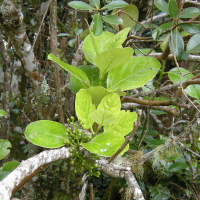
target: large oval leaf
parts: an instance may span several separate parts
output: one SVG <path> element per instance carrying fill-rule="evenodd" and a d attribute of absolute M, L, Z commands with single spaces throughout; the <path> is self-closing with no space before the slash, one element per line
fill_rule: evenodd
<path fill-rule="evenodd" d="M 129 5 L 121 9 L 125 12 L 127 13 L 123 13 L 122 17 L 123 21 L 123 24 L 124 28 L 131 27 L 129 28 L 133 28 L 136 24 L 136 22 L 131 19 L 130 16 L 137 21 L 138 19 L 139 13 L 138 8 L 134 5 Z"/>
<path fill-rule="evenodd" d="M 84 10 L 94 10 L 94 8 L 89 5 L 88 4 L 81 1 L 73 1 L 67 4 L 69 5 L 69 6 L 75 9 Z"/>
<path fill-rule="evenodd" d="M 107 85 L 108 89 L 115 89 L 119 88 L 122 90 L 129 90 L 141 87 L 151 80 L 157 73 L 160 68 L 160 64 L 158 60 L 154 58 L 150 57 L 145 57 L 139 56 L 141 57 L 135 57 L 130 59 L 119 67 L 112 70 L 109 73 L 107 81 Z"/>
<path fill-rule="evenodd" d="M 100 104 L 99 104 L 97 109 L 99 110 L 103 110 L 108 111 L 115 115 L 117 117 L 119 115 L 121 107 L 121 103 L 119 95 L 115 93 L 111 93 L 111 94 L 106 95 L 102 100 Z"/>
<path fill-rule="evenodd" d="M 115 34 L 105 31 L 104 31 L 98 36 L 94 36 L 94 40 L 96 44 L 97 49 L 98 47 L 98 52 L 101 53 L 104 51 L 108 50 L 110 45 L 109 41 L 114 35 Z M 82 49 L 84 53 L 87 60 L 91 63 L 95 65 L 95 61 L 94 61 L 97 56 L 94 45 L 93 44 L 92 40 L 91 35 L 88 35 L 85 39 L 83 44 L 83 48 Z"/>
<path fill-rule="evenodd" d="M 199 99 L 200 97 L 200 85 L 198 84 L 194 85 L 189 85 L 186 89 L 186 94 L 194 98 Z M 168 76 L 170 80 L 174 83 L 178 83 L 180 82 L 181 74 L 177 68 L 175 68 L 171 69 L 168 73 Z M 180 68 L 181 72 L 188 75 L 183 76 L 182 81 L 183 82 L 193 77 L 193 74 L 186 74 L 191 72 L 189 72 L 189 71 L 183 68 Z"/>
<path fill-rule="evenodd" d="M 200 13 L 198 8 L 194 7 L 188 7 L 190 8 L 186 8 L 180 13 L 179 17 L 182 18 L 193 18 L 199 15 Z"/>
<path fill-rule="evenodd" d="M 173 54 L 173 50 L 178 60 L 181 59 L 182 56 L 184 52 L 184 41 L 181 35 L 178 30 L 178 28 L 176 28 L 173 32 L 172 36 L 173 40 L 173 45 L 174 49 L 173 48 L 172 50 L 171 38 L 170 36 L 169 45 L 170 49 Z"/>
<path fill-rule="evenodd" d="M 68 71 L 73 74 L 76 78 L 83 82 L 84 85 L 89 86 L 90 83 L 88 78 L 86 74 L 81 70 L 80 69 L 66 63 L 65 63 L 59 59 L 53 54 L 52 53 L 48 55 L 48 59 L 53 61 L 57 63 L 59 65 L 64 69 Z"/>
<path fill-rule="evenodd" d="M 4 163 L 2 167 L 0 169 L 0 181 L 1 181 L 9 174 L 16 168 L 19 166 L 20 162 L 16 161 L 10 161 L 5 163 Z"/>
<path fill-rule="evenodd" d="M 120 113 L 117 118 L 117 122 L 115 124 L 104 126 L 104 131 L 107 132 L 112 132 L 118 134 L 122 136 L 124 136 L 131 132 L 132 131 L 134 126 L 133 127 L 133 123 L 137 120 L 137 114 L 135 112 L 131 112 L 129 111 L 125 112 L 123 109 L 121 112 L 120 110 Z"/>
<path fill-rule="evenodd" d="M 111 157 L 121 146 L 124 142 L 125 141 L 124 137 L 113 133 L 105 132 L 98 135 L 94 138 L 88 143 L 84 143 L 83 146 L 85 148 L 89 151 L 97 154 L 103 156 Z M 129 147 L 129 145 L 128 144 L 125 148 L 119 155 L 123 155 L 123 153 L 127 151 Z"/>
<path fill-rule="evenodd" d="M 98 0 L 89 0 L 91 4 L 97 8 L 99 8 L 100 1 Z"/>
<path fill-rule="evenodd" d="M 177 172 L 183 169 L 185 169 L 189 167 L 187 163 L 185 162 L 178 162 L 174 163 L 171 165 L 170 166 L 168 169 L 170 172 Z"/>
<path fill-rule="evenodd" d="M 200 49 L 200 34 L 195 34 L 197 35 L 193 35 L 190 39 L 187 45 L 186 52 L 189 53 L 197 53 Z"/>
<path fill-rule="evenodd" d="M 57 122 L 46 120 L 41 120 L 39 121 L 33 122 L 29 124 L 26 128 L 25 135 L 27 139 L 28 140 L 32 143 L 39 146 L 47 148 L 57 148 L 63 146 L 66 142 L 67 138 L 66 134 L 67 132 L 65 126 Z"/>
<path fill-rule="evenodd" d="M 97 57 L 95 59 L 96 66 L 99 68 L 103 75 L 107 72 L 115 68 L 116 68 L 125 62 L 130 59 L 133 53 L 133 50 L 130 48 L 125 48 L 121 49 L 119 48 L 115 48 L 103 52 Z"/>
<path fill-rule="evenodd" d="M 90 116 L 91 114 L 95 109 L 95 105 L 92 104 L 92 99 L 90 94 L 85 89 L 82 89 L 77 93 L 76 97 L 75 106 L 76 113 L 79 119 L 80 119 L 84 122 L 83 127 L 87 129 L 91 128 L 93 123 L 94 122 Z"/>
<path fill-rule="evenodd" d="M 110 124 L 114 124 L 117 120 L 117 117 L 112 113 L 108 111 L 102 110 L 96 110 L 91 113 L 91 118 L 97 123 L 102 126 Z"/>
<path fill-rule="evenodd" d="M 8 140 L 0 139 L 0 160 L 6 157 L 6 155 L 10 153 L 10 149 L 8 149 L 12 147 L 12 146 L 10 142 Z"/>

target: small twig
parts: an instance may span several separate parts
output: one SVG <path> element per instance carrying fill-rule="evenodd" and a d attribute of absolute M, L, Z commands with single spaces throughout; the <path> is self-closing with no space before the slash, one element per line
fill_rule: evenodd
<path fill-rule="evenodd" d="M 90 183 L 90 200 L 93 200 L 93 185 L 94 184 Z"/>
<path fill-rule="evenodd" d="M 110 200 L 111 196 L 112 187 L 114 178 L 112 176 L 111 181 L 109 187 L 109 189 L 108 200 Z"/>
<path fill-rule="evenodd" d="M 33 50 L 38 37 L 41 30 L 41 28 L 43 24 L 44 20 L 46 16 L 47 12 L 48 11 L 51 0 L 49 0 L 47 8 L 44 14 L 40 25 L 38 31 L 36 35 L 36 37 L 32 46 L 32 48 Z"/>

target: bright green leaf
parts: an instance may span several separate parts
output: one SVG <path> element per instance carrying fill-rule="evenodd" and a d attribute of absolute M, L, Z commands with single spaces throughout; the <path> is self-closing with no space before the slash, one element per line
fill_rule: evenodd
<path fill-rule="evenodd" d="M 115 93 L 111 93 L 107 95 L 102 99 L 102 100 L 98 106 L 97 110 L 103 110 L 108 111 L 115 115 L 117 117 L 119 115 L 121 107 L 121 103 L 119 95 Z"/>
<path fill-rule="evenodd" d="M 184 29 L 186 31 L 192 34 L 200 33 L 200 25 L 189 23 L 191 24 L 184 24 L 179 26 Z"/>
<path fill-rule="evenodd" d="M 89 151 L 97 154 L 103 156 L 111 157 L 121 146 L 124 142 L 125 141 L 124 137 L 113 133 L 105 132 L 98 135 L 89 142 L 88 143 L 84 143 L 83 146 L 85 148 Z M 125 148 L 119 155 L 123 155 L 123 153 L 127 151 L 129 147 L 129 145 L 128 144 Z"/>
<path fill-rule="evenodd" d="M 91 118 L 97 123 L 102 126 L 110 124 L 114 124 L 117 120 L 117 117 L 112 113 L 108 111 L 102 110 L 96 110 L 91 113 Z"/>
<path fill-rule="evenodd" d="M 128 5 L 129 4 L 123 1 L 113 1 L 109 3 L 102 8 L 103 9 L 113 9 L 120 8 L 124 7 Z"/>
<path fill-rule="evenodd" d="M 197 102 L 200 106 L 200 100 L 195 100 L 195 102 Z"/>
<path fill-rule="evenodd" d="M 77 94 L 76 96 L 75 107 L 76 113 L 78 117 L 78 119 L 80 119 L 84 122 L 83 127 L 87 129 L 90 129 L 88 128 L 92 127 L 93 121 L 90 116 L 91 114 L 95 109 L 95 105 L 92 104 L 92 98 L 90 94 L 85 89 L 81 89 Z"/>
<path fill-rule="evenodd" d="M 1 181 L 9 174 L 15 169 L 19 166 L 20 162 L 16 161 L 11 161 L 4 163 L 0 169 L 0 181 Z"/>
<path fill-rule="evenodd" d="M 169 189 L 167 187 L 160 185 L 156 186 L 158 187 L 151 187 L 149 188 L 151 197 L 152 197 L 151 200 L 167 200 L 171 197 Z"/>
<path fill-rule="evenodd" d="M 98 106 L 103 98 L 107 95 L 111 93 L 116 93 L 120 96 L 123 96 L 127 93 L 121 92 L 122 91 L 118 89 L 116 90 L 110 91 L 100 86 L 95 86 L 97 87 L 91 87 L 86 90 L 91 94 L 92 98 L 93 105 L 94 103 L 97 107 Z"/>
<path fill-rule="evenodd" d="M 178 28 L 177 28 L 173 31 L 172 36 L 173 40 L 173 44 L 174 50 L 172 47 L 171 38 L 170 36 L 169 45 L 170 49 L 172 53 L 174 52 L 178 60 L 181 59 L 182 56 L 184 51 L 184 41 L 181 35 L 178 30 Z"/>
<path fill-rule="evenodd" d="M 110 45 L 109 41 L 113 38 L 114 34 L 106 31 L 104 31 L 98 36 L 94 36 L 94 39 L 99 52 L 99 53 L 103 53 L 101 52 L 108 50 Z M 95 61 L 94 61 L 97 56 L 94 45 L 93 44 L 92 40 L 91 35 L 88 35 L 85 39 L 83 44 L 83 48 L 82 49 L 84 53 L 87 60 L 91 63 L 95 65 Z"/>
<path fill-rule="evenodd" d="M 91 4 L 97 8 L 98 10 L 100 3 L 100 1 L 98 0 L 89 0 Z"/>
<path fill-rule="evenodd" d="M 4 110 L 0 110 L 0 117 L 5 116 L 7 116 L 6 112 Z"/>
<path fill-rule="evenodd" d="M 78 40 L 75 38 L 70 40 L 69 39 L 68 43 L 70 47 L 73 47 L 75 42 Z"/>
<path fill-rule="evenodd" d="M 157 41 L 160 35 L 163 31 L 163 28 L 162 30 L 159 26 L 159 28 L 157 28 L 152 32 L 152 36 L 155 41 Z"/>
<path fill-rule="evenodd" d="M 128 47 L 129 48 L 122 48 L 124 49 L 117 48 L 111 49 L 107 51 L 102 52 L 99 56 L 95 58 L 95 63 L 98 68 L 99 68 L 103 75 L 107 72 L 115 68 L 116 68 L 125 62 L 130 59 L 133 53 L 133 51 L 132 49 Z"/>
<path fill-rule="evenodd" d="M 122 136 L 124 136 L 131 132 L 133 129 L 133 124 L 137 119 L 137 114 L 135 112 L 131 112 L 129 111 L 125 112 L 123 109 L 121 112 L 120 110 L 120 113 L 117 118 L 117 122 L 115 124 L 104 126 L 104 131 L 107 132 L 112 132 Z"/>
<path fill-rule="evenodd" d="M 126 28 L 120 31 L 115 35 L 114 36 L 110 41 L 110 48 L 117 48 L 121 47 L 121 43 L 122 45 L 123 43 L 127 37 L 128 34 L 130 30 L 129 26 L 128 28 Z"/>
<path fill-rule="evenodd" d="M 69 6 L 75 9 L 84 10 L 94 10 L 94 8 L 87 4 L 81 1 L 70 1 L 72 2 L 68 3 L 68 7 Z"/>
<path fill-rule="evenodd" d="M 114 25 L 124 24 L 123 23 L 123 19 L 121 17 L 114 15 L 105 15 L 107 16 L 102 16 L 103 20 L 108 23 Z"/>
<path fill-rule="evenodd" d="M 34 122 L 31 123 L 26 127 L 25 134 L 27 140 L 36 145 L 47 148 L 57 148 L 63 146 L 66 142 L 68 138 L 67 139 L 66 132 L 67 132 L 65 126 L 57 122 L 46 120 L 42 120 Z"/>
<path fill-rule="evenodd" d="M 107 85 L 108 89 L 116 89 L 120 88 L 122 90 L 129 90 L 141 87 L 151 80 L 157 73 L 160 68 L 160 64 L 158 60 L 154 58 L 150 57 L 145 57 L 139 56 L 141 57 L 135 57 L 130 59 L 119 67 L 112 70 L 109 73 L 107 81 Z"/>
<path fill-rule="evenodd" d="M 94 23 L 93 28 L 93 32 L 95 36 L 97 36 L 101 34 L 103 30 L 103 24 L 99 13 L 95 15 L 93 21 Z"/>
<path fill-rule="evenodd" d="M 175 18 L 178 14 L 178 8 L 177 4 L 175 0 L 170 0 L 168 6 L 169 15 L 173 18 Z"/>
<path fill-rule="evenodd" d="M 83 85 L 84 83 L 87 87 L 90 83 L 89 84 L 89 80 L 87 76 L 82 70 L 71 65 L 67 64 L 60 60 L 54 55 L 52 53 L 48 55 L 48 59 L 53 61 L 60 65 L 63 68 L 71 73 L 77 78 L 83 82 Z"/>
<path fill-rule="evenodd" d="M 0 139 L 0 160 L 6 157 L 6 155 L 10 153 L 10 149 L 8 149 L 12 147 L 12 146 L 10 142 L 8 140 Z"/>
<path fill-rule="evenodd" d="M 140 49 L 140 51 L 137 49 L 135 49 L 135 55 L 139 56 L 137 55 L 149 54 L 148 53 L 153 49 L 147 48 L 143 48 L 145 49 Z M 150 53 L 156 53 L 156 51 L 154 50 Z M 143 53 L 144 54 L 142 54 L 142 53 Z"/>
<path fill-rule="evenodd" d="M 180 13 L 179 17 L 182 18 L 193 18 L 199 15 L 200 15 L 200 12 L 198 8 L 194 7 L 188 7 L 190 8 L 186 8 Z"/>
<path fill-rule="evenodd" d="M 162 0 L 155 0 L 154 3 L 157 8 L 166 13 L 169 14 L 168 7 L 168 5 L 166 1 Z"/>
<path fill-rule="evenodd" d="M 170 166 L 168 169 L 170 172 L 177 172 L 183 169 L 185 169 L 189 167 L 187 163 L 185 162 L 178 162 L 174 163 L 171 165 Z"/>
<path fill-rule="evenodd" d="M 186 50 L 187 53 L 195 53 L 199 52 L 200 48 L 200 34 L 195 34 L 197 35 L 193 35 L 190 39 L 187 45 Z"/>

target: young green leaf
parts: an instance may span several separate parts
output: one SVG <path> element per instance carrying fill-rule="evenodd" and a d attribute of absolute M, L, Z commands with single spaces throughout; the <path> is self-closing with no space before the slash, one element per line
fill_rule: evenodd
<path fill-rule="evenodd" d="M 114 25 L 124 24 L 123 23 L 123 19 L 121 17 L 114 15 L 105 15 L 107 16 L 102 16 L 103 20 L 108 23 Z"/>
<path fill-rule="evenodd" d="M 69 3 L 68 2 L 68 6 L 69 6 L 75 9 L 84 10 L 94 10 L 94 8 L 89 5 L 88 4 L 81 1 L 73 1 Z"/>
<path fill-rule="evenodd" d="M 87 129 L 91 128 L 94 121 L 92 120 L 90 116 L 91 114 L 95 109 L 95 105 L 92 104 L 92 99 L 90 94 L 85 89 L 81 89 L 77 94 L 76 96 L 75 107 L 76 112 L 78 119 L 80 119 L 84 122 L 83 127 Z"/>
<path fill-rule="evenodd" d="M 52 53 L 48 55 L 48 59 L 53 61 L 60 65 L 63 68 L 68 71 L 81 81 L 82 81 L 84 85 L 88 87 L 90 84 L 89 80 L 87 76 L 82 70 L 71 65 L 65 63 L 59 59 L 54 55 Z"/>
<path fill-rule="evenodd" d="M 182 9 L 184 10 L 180 13 L 179 17 L 182 18 L 193 18 L 199 15 L 200 15 L 200 12 L 198 8 L 194 7 L 190 7 L 188 8 Z"/>
<path fill-rule="evenodd" d="M 174 163 L 171 165 L 170 166 L 168 169 L 170 172 L 177 172 L 183 169 L 189 168 L 188 164 L 185 162 L 177 162 L 175 163 Z"/>
<path fill-rule="evenodd" d="M 200 34 L 195 34 L 197 35 L 193 35 L 190 39 L 187 45 L 186 50 L 187 53 L 195 53 L 199 52 L 200 48 Z"/>
<path fill-rule="evenodd" d="M 97 8 L 98 10 L 100 3 L 100 1 L 98 0 L 89 0 L 91 4 Z"/>
<path fill-rule="evenodd" d="M 121 146 L 124 142 L 125 141 L 124 137 L 113 133 L 107 132 L 105 132 L 98 135 L 89 142 L 87 143 L 82 144 L 84 148 L 85 148 L 89 151 L 96 154 L 103 156 L 111 157 Z M 127 151 L 129 147 L 129 145 L 128 144 L 125 148 L 119 155 L 123 155 L 123 153 Z"/>
<path fill-rule="evenodd" d="M 150 57 L 145 57 L 139 56 L 141 57 L 135 57 L 130 59 L 117 68 L 114 69 L 110 71 L 108 77 L 107 82 L 107 86 L 109 90 L 114 89 L 112 90 L 120 88 L 122 90 L 130 90 L 132 89 L 141 87 L 151 80 L 157 73 L 161 66 L 158 60 L 154 58 Z"/>
<path fill-rule="evenodd" d="M 97 123 L 102 126 L 110 124 L 114 124 L 117 120 L 117 117 L 112 113 L 108 111 L 102 110 L 96 110 L 92 112 L 91 115 L 90 115 L 93 120 Z"/>
<path fill-rule="evenodd" d="M 68 43 L 70 47 L 73 47 L 75 43 L 77 40 L 76 38 L 69 40 Z"/>
<path fill-rule="evenodd" d="M 27 140 L 36 145 L 47 148 L 57 148 L 63 146 L 66 142 L 68 138 L 67 139 L 66 132 L 67 132 L 65 126 L 57 122 L 46 120 L 42 120 L 34 122 L 31 123 L 26 127 L 25 134 Z"/>
<path fill-rule="evenodd" d="M 168 6 L 169 15 L 173 18 L 175 18 L 178 14 L 178 8 L 177 4 L 175 0 L 170 0 Z"/>
<path fill-rule="evenodd" d="M 130 30 L 129 26 L 128 28 L 126 28 L 122 30 L 115 35 L 114 36 L 110 41 L 110 48 L 120 48 L 123 43 L 125 40 Z"/>
<path fill-rule="evenodd" d="M 94 39 L 99 52 L 99 53 L 103 53 L 101 52 L 108 50 L 110 45 L 109 41 L 113 38 L 114 34 L 106 31 L 104 31 L 98 36 L 94 36 Z M 83 53 L 84 53 L 87 60 L 91 63 L 95 65 L 95 61 L 94 61 L 97 56 L 95 48 L 92 41 L 91 35 L 88 35 L 85 39 L 83 45 L 83 49 L 82 47 Z"/>
<path fill-rule="evenodd" d="M 97 110 L 103 110 L 108 111 L 115 115 L 117 117 L 119 115 L 121 106 L 121 103 L 119 95 L 115 93 L 111 93 L 107 95 L 102 99 L 102 100 L 100 104 L 98 106 Z"/>
<path fill-rule="evenodd" d="M 90 82 L 90 85 L 93 86 L 99 86 L 100 82 L 99 75 L 100 77 L 99 73 L 100 71 L 98 67 L 89 65 L 82 65 L 84 66 L 80 66 L 79 69 L 81 69 L 87 76 Z M 81 81 L 75 77 L 76 76 L 71 75 L 70 80 L 70 88 L 75 95 L 80 89 L 87 89 L 87 87 L 81 82 L 83 81 Z M 106 80 L 107 76 L 105 76 L 104 80 L 102 82 L 102 86 L 106 87 Z"/>
<path fill-rule="evenodd" d="M 151 187 L 149 188 L 150 192 L 152 198 L 150 199 L 155 200 L 167 200 L 171 197 L 170 192 L 168 188 L 162 185 L 158 185 L 157 187 Z"/>
<path fill-rule="evenodd" d="M 157 28 L 152 32 L 152 36 L 155 41 L 157 41 L 159 37 L 159 35 L 163 32 L 163 28 L 162 30 L 159 26 L 159 28 Z"/>
<path fill-rule="evenodd" d="M 103 30 L 103 24 L 99 13 L 95 15 L 93 21 L 94 23 L 93 28 L 93 32 L 95 36 L 97 36 L 101 34 Z"/>
<path fill-rule="evenodd" d="M 133 51 L 132 49 L 128 47 L 129 48 L 122 48 L 124 49 L 118 48 L 111 49 L 103 52 L 99 55 L 99 56 L 95 58 L 95 63 L 96 65 L 100 70 L 103 76 L 104 76 L 105 73 L 115 68 L 116 68 L 125 62 L 130 59 L 133 53 Z"/>
<path fill-rule="evenodd" d="M 10 153 L 10 149 L 8 149 L 12 147 L 11 143 L 7 140 L 1 139 L 0 140 L 0 153 L 1 151 L 0 156 L 0 160 L 6 157 L 6 155 Z"/>
<path fill-rule="evenodd" d="M 20 165 L 20 162 L 16 161 L 10 161 L 5 163 L 4 163 L 0 169 L 0 181 L 1 181 L 9 174 Z"/>
<path fill-rule="evenodd" d="M 129 111 L 125 112 L 123 109 L 118 116 L 117 122 L 115 124 L 104 126 L 104 131 L 107 132 L 112 132 L 122 136 L 124 136 L 131 132 L 133 129 L 133 124 L 137 119 L 137 114 L 135 112 L 131 112 Z"/>
<path fill-rule="evenodd" d="M 111 9 L 112 10 L 113 9 L 120 8 L 124 7 L 128 5 L 129 4 L 123 1 L 113 1 L 107 4 L 107 5 L 102 8 L 103 9 Z"/>
<path fill-rule="evenodd" d="M 174 50 L 172 47 L 171 38 L 170 36 L 169 45 L 170 49 L 172 53 L 174 52 L 176 57 L 177 57 L 178 60 L 181 59 L 182 56 L 184 52 L 184 41 L 181 35 L 178 30 L 178 28 L 177 28 L 175 29 L 174 30 L 172 36 L 173 40 L 173 44 Z"/>
<path fill-rule="evenodd" d="M 5 116 L 7 116 L 6 112 L 4 110 L 0 110 L 0 117 Z"/>
<path fill-rule="evenodd" d="M 166 1 L 162 0 L 155 0 L 154 3 L 157 8 L 166 13 L 169 14 L 168 7 L 168 5 Z"/>

